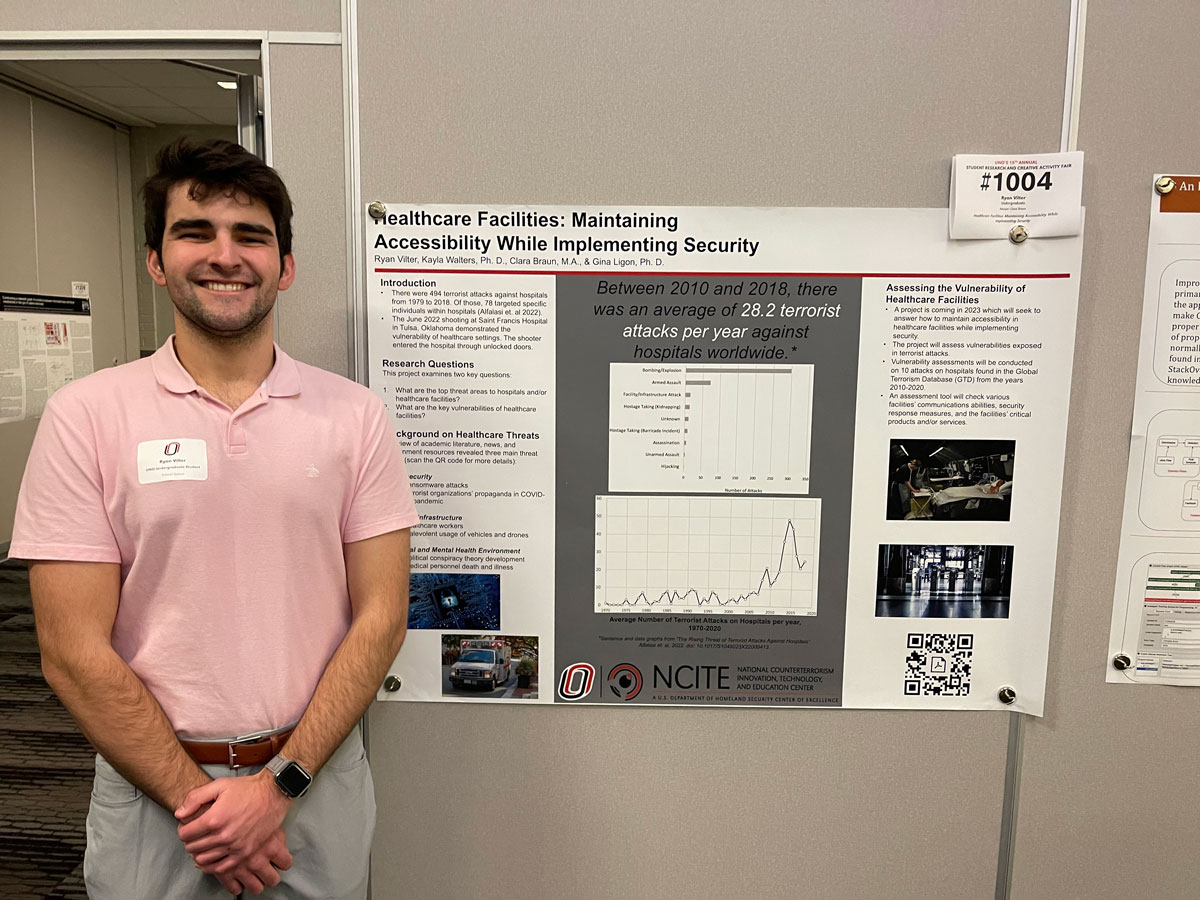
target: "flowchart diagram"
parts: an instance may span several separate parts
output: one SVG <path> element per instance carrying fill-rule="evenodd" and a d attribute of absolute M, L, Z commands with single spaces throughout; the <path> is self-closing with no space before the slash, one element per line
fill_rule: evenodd
<path fill-rule="evenodd" d="M 1171 409 L 1162 411 L 1150 420 L 1139 510 L 1141 521 L 1149 528 L 1160 531 L 1192 530 L 1200 527 L 1200 410 Z"/>

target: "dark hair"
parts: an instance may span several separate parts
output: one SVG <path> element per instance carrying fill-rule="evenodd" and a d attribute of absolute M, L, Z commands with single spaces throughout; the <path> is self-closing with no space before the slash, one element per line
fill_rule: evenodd
<path fill-rule="evenodd" d="M 162 148 L 156 156 L 156 171 L 143 185 L 146 245 L 161 257 L 166 221 L 167 195 L 175 184 L 191 182 L 188 198 L 202 201 L 212 193 L 242 194 L 265 203 L 273 217 L 281 261 L 292 249 L 292 204 L 285 185 L 275 170 L 238 144 L 222 139 L 197 140 L 185 136 Z"/>

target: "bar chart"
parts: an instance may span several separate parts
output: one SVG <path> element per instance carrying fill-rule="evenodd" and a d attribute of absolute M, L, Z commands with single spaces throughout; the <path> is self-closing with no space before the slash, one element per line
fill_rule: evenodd
<path fill-rule="evenodd" d="M 609 490 L 614 491 L 685 491 L 697 493 L 768 493 L 801 494 L 809 491 L 812 415 L 813 365 L 726 365 L 656 366 L 614 362 L 610 368 L 609 453 Z"/>

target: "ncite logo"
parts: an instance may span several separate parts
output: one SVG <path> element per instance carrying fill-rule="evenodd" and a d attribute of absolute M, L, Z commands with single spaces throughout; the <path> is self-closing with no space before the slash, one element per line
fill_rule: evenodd
<path fill-rule="evenodd" d="M 609 673 L 607 680 L 610 691 L 616 696 L 626 702 L 633 700 L 641 691 L 643 684 L 643 679 L 640 670 L 632 664 L 622 664 L 613 668 Z"/>
<path fill-rule="evenodd" d="M 177 441 L 173 441 L 166 444 L 163 451 L 163 455 L 170 456 L 174 455 L 180 450 L 180 443 Z"/>
<path fill-rule="evenodd" d="M 561 672 L 558 683 L 558 693 L 561 698 L 568 701 L 580 700 L 590 694 L 594 685 L 596 672 L 595 667 L 588 663 L 578 662 L 565 667 Z"/>

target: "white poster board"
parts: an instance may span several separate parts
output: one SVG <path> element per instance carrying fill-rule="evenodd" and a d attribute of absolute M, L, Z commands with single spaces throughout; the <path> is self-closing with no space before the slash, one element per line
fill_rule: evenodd
<path fill-rule="evenodd" d="M 65 384 L 93 372 L 90 302 L 86 296 L 69 297 L 0 291 L 0 424 L 39 417 L 49 396 Z"/>
<path fill-rule="evenodd" d="M 1123 519 L 1109 648 L 1108 682 L 1200 685 L 1200 354 L 1200 185 L 1196 176 L 1166 176 L 1175 186 L 1164 196 L 1151 192 L 1151 209 L 1138 370 Z"/>
<path fill-rule="evenodd" d="M 369 382 L 388 405 L 411 472 L 422 525 L 414 530 L 411 630 L 380 699 L 681 705 L 750 705 L 1042 710 L 1082 238 L 952 244 L 946 237 L 946 210 L 430 206 L 391 204 L 367 232 Z"/>

